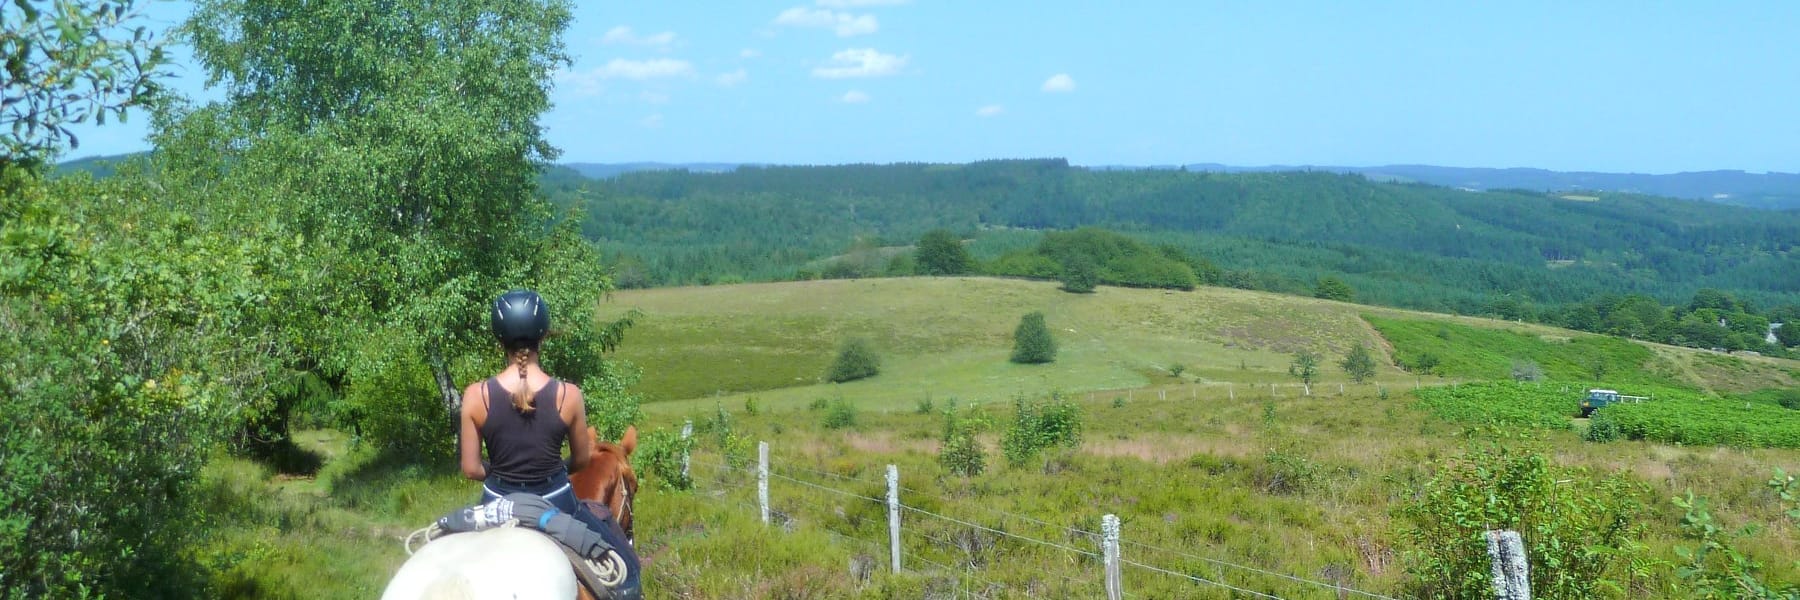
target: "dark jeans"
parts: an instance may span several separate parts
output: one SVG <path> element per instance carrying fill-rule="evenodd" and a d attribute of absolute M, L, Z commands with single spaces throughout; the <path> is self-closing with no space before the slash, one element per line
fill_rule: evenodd
<path fill-rule="evenodd" d="M 635 599 L 641 591 L 639 562 L 634 549 L 618 524 L 598 517 L 587 510 L 581 509 L 570 484 L 567 472 L 560 472 L 542 481 L 526 483 L 510 482 L 490 473 L 483 483 L 483 492 L 479 503 L 485 504 L 511 493 L 524 492 L 544 497 L 558 510 L 571 515 L 601 535 L 615 550 L 627 564 L 627 578 L 618 591 L 623 593 L 614 595 Z"/>

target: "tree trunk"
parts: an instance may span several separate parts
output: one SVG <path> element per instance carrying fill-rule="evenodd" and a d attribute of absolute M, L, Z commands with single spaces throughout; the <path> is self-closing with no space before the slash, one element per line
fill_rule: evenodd
<path fill-rule="evenodd" d="M 462 398 L 448 370 L 447 362 L 444 358 L 440 347 L 434 345 L 429 348 L 429 358 L 436 382 L 440 392 L 440 399 L 448 415 L 454 420 L 460 413 Z"/>

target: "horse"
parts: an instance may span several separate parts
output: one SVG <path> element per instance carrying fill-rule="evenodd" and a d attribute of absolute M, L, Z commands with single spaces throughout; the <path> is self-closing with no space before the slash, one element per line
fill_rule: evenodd
<path fill-rule="evenodd" d="M 429 542 L 409 557 L 396 573 L 382 595 L 382 600 L 456 599 L 461 600 L 513 599 L 594 600 L 580 585 L 559 542 L 528 527 L 499 527 L 480 531 L 450 535 Z M 637 444 L 636 426 L 628 428 L 618 443 L 600 441 L 593 427 L 587 429 L 591 451 L 588 467 L 570 475 L 572 489 L 579 499 L 604 503 L 632 544 L 632 508 L 639 482 L 628 461 Z"/>

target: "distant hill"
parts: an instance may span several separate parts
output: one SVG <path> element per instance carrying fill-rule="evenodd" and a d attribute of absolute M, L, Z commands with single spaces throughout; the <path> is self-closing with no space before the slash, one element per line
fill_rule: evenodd
<path fill-rule="evenodd" d="M 584 176 L 597 179 L 604 179 L 627 173 L 645 171 L 686 171 L 700 173 L 728 172 L 737 168 L 739 163 L 671 163 L 649 162 L 615 163 L 581 163 L 565 163 L 560 165 L 574 170 Z"/>
<path fill-rule="evenodd" d="M 1552 193 L 1515 189 L 1475 192 L 1428 184 L 1382 181 L 1366 175 L 1311 171 L 1218 173 L 1156 169 L 1115 170 L 1075 167 L 1062 160 L 1014 160 L 943 164 L 742 167 L 723 174 L 673 170 L 631 172 L 603 180 L 546 182 L 545 192 L 562 203 L 586 203 L 586 233 L 619 261 L 620 283 L 631 287 L 801 278 L 811 261 L 865 248 L 910 244 L 930 228 L 947 228 L 973 238 L 970 249 L 984 260 L 1035 243 L 1042 231 L 1098 226 L 1186 249 L 1239 276 L 1232 285 L 1307 294 L 1319 276 L 1340 273 L 1362 302 L 1477 314 L 1501 298 L 1548 307 L 1580 302 L 1605 294 L 1645 293 L 1668 304 L 1685 304 L 1700 287 L 1721 289 L 1765 307 L 1800 304 L 1800 212 L 1774 212 L 1720 204 L 1616 192 Z"/>
<path fill-rule="evenodd" d="M 1208 163 L 1184 165 L 1187 170 L 1221 172 L 1260 172 L 1306 170 L 1361 174 L 1378 181 L 1419 182 L 1472 190 L 1516 189 L 1543 192 L 1595 191 L 1644 194 L 1706 201 L 1757 208 L 1781 210 L 1800 209 L 1800 173 L 1751 173 L 1733 170 L 1655 174 L 1582 172 L 1563 172 L 1529 168 L 1467 168 L 1420 165 L 1394 165 L 1371 167 L 1295 166 L 1241 167 Z"/>

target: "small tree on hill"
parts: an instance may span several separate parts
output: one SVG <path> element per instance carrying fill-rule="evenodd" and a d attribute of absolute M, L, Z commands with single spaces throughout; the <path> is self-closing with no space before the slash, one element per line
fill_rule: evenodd
<path fill-rule="evenodd" d="M 1099 270 L 1093 259 L 1085 255 L 1072 255 L 1062 266 L 1061 280 L 1063 284 L 1063 290 L 1074 293 L 1093 293 L 1099 280 Z"/>
<path fill-rule="evenodd" d="M 972 272 L 974 262 L 958 236 L 946 229 L 938 229 L 925 233 L 919 241 L 916 253 L 916 270 L 920 275 L 956 275 Z"/>
<path fill-rule="evenodd" d="M 1346 356 L 1340 365 L 1355 383 L 1361 383 L 1373 376 L 1376 371 L 1376 365 L 1370 353 L 1365 346 L 1358 344 Z"/>
<path fill-rule="evenodd" d="M 1315 297 L 1323 299 L 1351 302 L 1354 297 L 1354 291 L 1348 284 L 1335 276 L 1324 276 L 1318 280 L 1315 289 Z"/>
<path fill-rule="evenodd" d="M 865 339 L 853 337 L 842 346 L 837 358 L 828 371 L 826 376 L 829 381 L 836 383 L 851 381 L 871 377 L 879 373 L 880 359 Z"/>
<path fill-rule="evenodd" d="M 1033 312 L 1023 316 L 1014 333 L 1015 346 L 1010 360 L 1015 363 L 1028 364 L 1050 363 L 1054 361 L 1056 345 L 1041 312 Z"/>
<path fill-rule="evenodd" d="M 1307 386 L 1316 378 L 1319 360 L 1319 356 L 1311 351 L 1301 351 L 1295 355 L 1289 369 L 1289 374 L 1300 378 Z"/>

